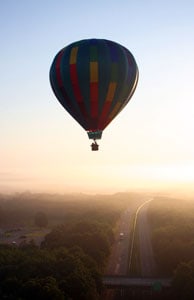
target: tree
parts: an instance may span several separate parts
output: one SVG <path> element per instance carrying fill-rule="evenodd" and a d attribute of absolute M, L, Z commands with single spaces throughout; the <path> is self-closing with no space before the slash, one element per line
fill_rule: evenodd
<path fill-rule="evenodd" d="M 21 282 L 15 277 L 11 277 L 1 282 L 0 291 L 0 298 L 3 299 L 7 299 L 11 300 L 18 299 L 18 297 L 21 287 Z M 6 298 L 4 297 L 5 295 L 6 297 Z"/>
<path fill-rule="evenodd" d="M 39 227 L 47 227 L 48 223 L 48 219 L 46 214 L 43 212 L 38 212 L 35 216 L 35 225 Z"/>
<path fill-rule="evenodd" d="M 101 276 L 98 270 L 96 263 L 79 248 L 75 247 L 72 249 L 58 248 L 54 250 L 48 249 L 41 249 L 37 247 L 26 247 L 16 248 L 6 245 L 0 246 L 0 279 L 1 283 L 0 288 L 0 299 L 8 299 L 13 300 L 17 299 L 26 300 L 36 299 L 45 300 L 61 300 L 65 299 L 78 300 L 97 300 L 102 289 Z"/>
<path fill-rule="evenodd" d="M 185 299 L 189 300 L 193 300 L 194 298 L 194 261 L 192 261 L 188 263 L 183 263 L 179 264 L 174 274 L 172 285 L 174 293 L 175 293 L 176 297 L 177 300 L 185 300 Z"/>
<path fill-rule="evenodd" d="M 59 300 L 64 300 L 63 292 L 58 288 L 57 283 L 55 278 L 48 276 L 50 277 L 42 278 L 37 278 L 31 279 L 23 285 L 22 291 L 22 295 L 23 299 L 30 300 L 38 299 L 45 300 L 54 300 L 52 299 Z"/>
<path fill-rule="evenodd" d="M 0 225 L 3 225 L 5 223 L 5 219 L 6 219 L 5 213 L 2 207 L 0 205 Z"/>

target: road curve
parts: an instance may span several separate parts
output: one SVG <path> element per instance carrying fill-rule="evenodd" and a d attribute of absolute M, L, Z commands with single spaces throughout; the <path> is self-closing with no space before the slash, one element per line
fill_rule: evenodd
<path fill-rule="evenodd" d="M 126 276 L 128 273 L 128 258 L 130 245 L 131 225 L 132 219 L 139 205 L 143 200 L 141 200 L 134 203 L 131 203 L 129 207 L 125 210 L 121 216 L 118 226 L 118 230 L 114 245 L 113 245 L 111 253 L 107 267 L 105 273 L 106 276 Z M 103 294 L 102 297 L 103 300 L 106 300 L 121 299 L 117 297 L 118 290 L 112 289 L 105 289 Z M 120 239 L 120 235 L 121 231 L 124 235 L 123 239 Z M 119 290 L 122 298 L 123 289 Z"/>

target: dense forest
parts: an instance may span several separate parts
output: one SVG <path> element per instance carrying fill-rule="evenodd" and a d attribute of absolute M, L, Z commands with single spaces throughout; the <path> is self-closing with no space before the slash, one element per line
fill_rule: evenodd
<path fill-rule="evenodd" d="M 118 222 L 123 211 L 135 202 L 139 204 L 142 200 L 142 196 L 137 194 L 94 195 L 56 195 L 23 193 L 11 195 L 0 195 L 0 299 L 19 300 L 33 299 L 96 300 L 101 299 L 103 290 L 102 278 L 115 237 Z M 194 299 L 194 201 L 186 199 L 176 199 L 164 197 L 156 197 L 150 203 L 148 214 L 151 230 L 151 237 L 158 269 L 157 276 L 173 278 L 172 283 L 173 294 L 177 300 Z M 30 235 L 35 230 L 44 236 Z M 17 241 L 14 236 L 18 236 Z"/>
<path fill-rule="evenodd" d="M 81 216 L 83 216 L 87 219 L 94 215 L 100 220 L 105 219 L 113 222 L 114 217 L 130 205 L 130 201 L 138 200 L 140 195 L 131 193 L 119 193 L 112 195 L 97 195 L 75 194 L 60 195 L 56 194 L 36 194 L 28 192 L 24 193 L 18 193 L 11 195 L 6 195 L 0 194 L 0 224 L 1 228 L 6 227 L 18 226 L 33 225 L 37 213 L 42 212 L 48 217 L 48 226 L 51 227 L 69 220 L 77 219 Z"/>
<path fill-rule="evenodd" d="M 161 276 L 168 276 L 173 278 L 173 289 L 176 294 L 176 299 L 194 299 L 194 201 L 186 199 L 176 199 L 164 197 L 159 197 L 150 203 L 149 213 L 149 217 L 152 233 L 152 241 L 158 268 L 158 274 Z"/>
<path fill-rule="evenodd" d="M 14 228 L 21 230 L 26 227 L 30 231 L 33 226 L 42 228 L 46 227 L 49 231 L 39 245 L 34 239 L 29 240 L 21 239 L 20 244 L 6 243 L 1 242 L 0 247 L 0 299 L 18 299 L 22 300 L 27 299 L 69 299 L 73 300 L 86 299 L 90 300 L 95 299 L 100 299 L 103 288 L 102 281 L 102 276 L 104 271 L 114 238 L 114 232 L 121 213 L 137 196 L 126 194 L 119 194 L 108 196 L 66 195 L 66 196 L 24 193 L 9 196 L 3 195 L 0 196 L 0 219 L 1 237 L 3 242 L 3 233 L 12 232 Z"/>

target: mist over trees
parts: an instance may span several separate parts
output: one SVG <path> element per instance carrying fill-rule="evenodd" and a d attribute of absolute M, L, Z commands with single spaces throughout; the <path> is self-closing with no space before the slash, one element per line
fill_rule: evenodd
<path fill-rule="evenodd" d="M 67 196 L 23 193 L 10 196 L 0 196 L 0 213 L 2 217 L 0 225 L 2 229 L 24 226 L 30 228 L 35 225 L 39 227 L 47 226 L 50 230 L 39 247 L 34 241 L 28 242 L 22 241 L 19 246 L 14 244 L 8 245 L 0 244 L 0 299 L 18 299 L 22 300 L 29 299 L 50 299 L 93 300 L 101 299 L 102 285 L 102 276 L 104 271 L 114 238 L 114 232 L 121 213 L 129 204 L 130 200 L 130 195 L 121 194 L 110 196 L 89 196 L 81 195 L 77 196 L 73 195 Z"/>
<path fill-rule="evenodd" d="M 35 225 L 41 228 L 46 227 L 47 227 L 48 223 L 48 219 L 46 214 L 43 212 L 38 212 L 35 216 Z"/>
<path fill-rule="evenodd" d="M 158 274 L 162 276 L 168 276 L 173 277 L 173 289 L 176 295 L 176 299 L 193 299 L 194 295 L 194 290 L 193 286 L 194 280 L 194 201 L 186 199 L 178 199 L 166 198 L 158 198 L 150 203 L 149 218 L 152 230 L 152 241 L 156 260 L 158 267 Z"/>
<path fill-rule="evenodd" d="M 51 226 L 65 222 L 69 219 L 79 219 L 80 215 L 84 215 L 86 219 L 91 219 L 95 215 L 98 220 L 105 219 L 109 222 L 114 222 L 122 210 L 129 204 L 130 200 L 136 199 L 139 197 L 135 194 L 124 194 L 120 193 L 113 195 L 96 195 L 74 194 L 61 195 L 55 194 L 35 194 L 28 192 L 24 193 L 18 193 L 11 195 L 0 195 L 0 227 L 23 225 L 34 225 L 36 215 L 41 212 L 45 214 L 48 220 L 50 226 Z"/>
<path fill-rule="evenodd" d="M 93 195 L 57 195 L 24 193 L 12 195 L 0 195 L 0 226 L 1 232 L 16 228 L 26 228 L 30 231 L 35 226 L 41 230 L 48 230 L 41 244 L 37 244 L 35 240 L 27 241 L 22 239 L 19 245 L 12 244 L 6 245 L 0 242 L 0 299 L 18 299 L 22 300 L 31 299 L 100 300 L 103 291 L 102 278 L 114 241 L 117 223 L 123 211 L 135 201 L 141 203 L 142 197 L 137 194 Z M 156 197 L 150 204 L 148 212 L 148 218 L 150 225 L 153 248 L 158 268 L 157 277 L 171 277 L 173 292 L 177 300 L 193 299 L 194 295 L 193 283 L 194 275 L 194 201 L 186 199 L 175 199 L 168 197 Z"/>

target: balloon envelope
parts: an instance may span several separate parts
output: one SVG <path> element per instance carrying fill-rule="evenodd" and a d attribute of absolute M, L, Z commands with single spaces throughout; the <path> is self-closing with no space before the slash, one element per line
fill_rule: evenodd
<path fill-rule="evenodd" d="M 130 51 L 121 45 L 112 41 L 101 39 L 88 39 L 75 42 L 62 49 L 55 57 L 50 69 L 50 82 L 53 90 L 57 98 L 62 105 L 68 112 L 85 130 L 89 132 L 89 137 L 96 139 L 101 137 L 102 132 L 105 128 L 127 104 L 134 93 L 138 80 L 138 68 L 134 58 Z"/>

